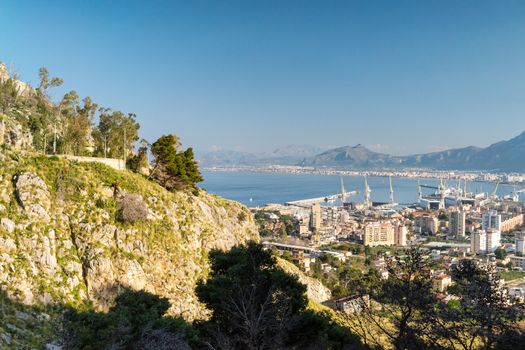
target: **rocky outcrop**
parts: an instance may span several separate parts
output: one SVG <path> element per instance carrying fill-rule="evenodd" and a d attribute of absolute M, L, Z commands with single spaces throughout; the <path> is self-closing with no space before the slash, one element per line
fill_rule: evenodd
<path fill-rule="evenodd" d="M 200 191 L 198 196 L 183 192 L 171 193 L 135 174 L 117 171 L 99 164 L 71 162 L 63 159 L 45 158 L 33 159 L 13 155 L 3 157 L 0 172 L 0 214 L 0 288 L 6 291 L 9 297 L 25 304 L 76 304 L 91 303 L 98 310 L 107 310 L 113 303 L 115 296 L 124 288 L 143 290 L 168 298 L 172 306 L 169 313 L 183 316 L 188 320 L 205 317 L 208 313 L 199 303 L 194 293 L 195 285 L 200 278 L 205 278 L 209 269 L 207 255 L 211 249 L 228 249 L 236 244 L 258 239 L 256 228 L 248 209 L 239 204 Z M 148 209 L 147 219 L 132 224 L 119 222 L 117 212 L 117 199 L 111 186 L 118 186 L 122 192 L 140 195 Z"/>
<path fill-rule="evenodd" d="M 282 259 L 278 259 L 278 264 L 284 271 L 297 277 L 299 281 L 303 284 L 307 286 L 307 295 L 310 300 L 319 303 L 321 303 L 330 299 L 331 299 L 331 291 L 326 287 L 318 280 L 307 276 L 296 266 L 288 261 Z"/>
<path fill-rule="evenodd" d="M 10 117 L 4 114 L 0 113 L 0 145 L 5 144 L 13 147 L 19 149 L 30 149 L 33 145 L 33 139 L 31 134 L 29 130 L 22 127 L 22 125 L 16 121 L 13 117 Z"/>
<path fill-rule="evenodd" d="M 23 96 L 27 96 L 33 92 L 33 88 L 28 84 L 19 80 L 14 77 L 14 82 L 16 87 L 19 94 Z M 10 75 L 8 70 L 4 63 L 0 62 L 0 82 L 2 82 L 11 78 L 11 75 Z"/>

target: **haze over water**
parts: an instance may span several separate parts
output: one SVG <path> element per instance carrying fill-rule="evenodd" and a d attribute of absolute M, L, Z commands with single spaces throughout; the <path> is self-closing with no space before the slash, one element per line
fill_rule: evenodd
<path fill-rule="evenodd" d="M 269 203 L 282 203 L 295 200 L 332 195 L 340 192 L 340 176 L 331 175 L 240 172 L 203 172 L 204 182 L 200 185 L 209 192 L 244 204 L 251 207 L 262 206 Z M 418 202 L 417 179 L 393 177 L 393 183 L 395 201 L 402 204 Z M 368 177 L 368 182 L 372 191 L 371 196 L 372 200 L 378 202 L 387 202 L 389 198 L 389 177 Z M 344 183 L 346 191 L 359 191 L 358 195 L 349 197 L 346 201 L 363 202 L 364 179 L 360 176 L 344 176 Z M 468 182 L 468 191 L 477 192 L 486 192 L 491 193 L 494 189 L 496 183 L 480 182 Z M 510 194 L 514 188 L 509 185 L 500 185 L 496 194 L 501 196 Z M 422 179 L 420 183 L 434 186 L 440 182 L 436 179 Z M 456 186 L 457 180 L 451 180 L 446 183 L 450 186 Z M 435 190 L 423 188 L 423 194 L 429 194 Z"/>

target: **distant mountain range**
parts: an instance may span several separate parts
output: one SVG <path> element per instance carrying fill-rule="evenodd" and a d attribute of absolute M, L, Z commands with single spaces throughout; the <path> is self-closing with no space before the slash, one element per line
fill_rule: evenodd
<path fill-rule="evenodd" d="M 440 169 L 469 170 L 499 171 L 510 172 L 525 172 L 525 132 L 510 140 L 499 142 L 483 148 L 473 146 L 430 153 L 405 156 L 395 156 L 374 152 L 361 145 L 342 147 L 326 151 L 313 157 L 304 159 L 300 164 L 306 166 L 330 166 L 343 168 L 364 169 L 393 168 L 419 168 Z"/>
<path fill-rule="evenodd" d="M 205 167 L 222 166 L 229 166 L 284 165 L 295 165 L 324 151 L 322 148 L 306 145 L 288 145 L 288 146 L 276 149 L 271 152 L 252 153 L 229 150 L 219 150 L 207 152 L 197 152 L 197 158 L 201 166 Z"/>
<path fill-rule="evenodd" d="M 334 167 L 344 169 L 377 169 L 422 168 L 446 170 L 473 170 L 515 172 L 525 172 L 525 132 L 514 138 L 493 144 L 485 148 L 471 146 L 463 148 L 453 149 L 437 152 L 404 156 L 395 156 L 372 151 L 362 145 L 346 146 L 328 150 L 317 153 L 315 147 L 301 146 L 291 146 L 268 153 L 254 154 L 238 152 L 227 152 L 221 151 L 208 153 L 201 158 L 201 164 L 205 166 L 264 165 L 276 164 L 285 165 L 296 165 L 320 167 Z"/>

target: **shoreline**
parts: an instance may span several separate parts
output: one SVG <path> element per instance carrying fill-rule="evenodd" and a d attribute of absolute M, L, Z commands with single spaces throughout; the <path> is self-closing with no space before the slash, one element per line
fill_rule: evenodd
<path fill-rule="evenodd" d="M 338 176 L 353 176 L 392 177 L 424 179 L 463 180 L 481 182 L 498 183 L 502 185 L 525 185 L 525 180 L 515 181 L 510 181 L 509 176 L 525 179 L 525 174 L 517 173 L 508 174 L 504 173 L 473 171 L 443 170 L 417 169 L 391 170 L 349 170 L 333 168 L 321 168 L 294 166 L 270 165 L 268 166 L 228 166 L 202 167 L 203 171 L 214 173 L 228 172 L 235 173 L 245 172 L 250 173 L 265 173 L 309 175 Z"/>

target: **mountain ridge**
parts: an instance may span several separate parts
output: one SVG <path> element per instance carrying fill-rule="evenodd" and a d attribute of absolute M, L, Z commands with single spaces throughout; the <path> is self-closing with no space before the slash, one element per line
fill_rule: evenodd
<path fill-rule="evenodd" d="M 308 166 L 332 166 L 348 168 L 424 168 L 443 170 L 473 170 L 510 171 L 520 172 L 525 171 L 525 131 L 511 139 L 494 143 L 484 148 L 473 146 L 449 149 L 441 151 L 403 156 L 395 156 L 382 153 L 374 152 L 359 144 L 355 146 L 345 146 L 326 151 L 309 159 L 303 160 L 299 165 Z"/>

